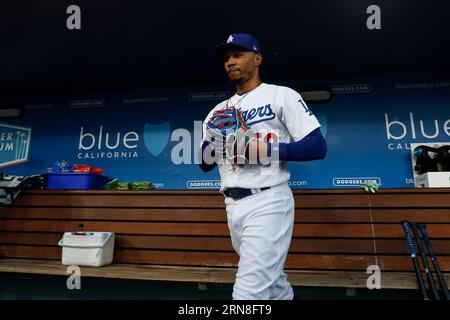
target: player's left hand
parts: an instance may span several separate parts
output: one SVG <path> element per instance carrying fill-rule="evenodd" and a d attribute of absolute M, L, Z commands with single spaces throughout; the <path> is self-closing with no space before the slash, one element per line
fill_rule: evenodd
<path fill-rule="evenodd" d="M 255 140 L 251 141 L 248 147 L 248 153 L 247 157 L 248 159 L 250 164 L 263 164 L 269 161 L 267 154 L 268 154 L 268 144 L 263 141 L 258 139 L 253 139 Z"/>
<path fill-rule="evenodd" d="M 249 147 L 252 142 L 256 140 L 253 134 L 250 129 L 244 128 L 239 128 L 236 132 L 228 134 L 226 138 L 225 146 L 226 154 L 226 159 L 231 163 L 239 165 L 244 165 L 249 163 Z"/>

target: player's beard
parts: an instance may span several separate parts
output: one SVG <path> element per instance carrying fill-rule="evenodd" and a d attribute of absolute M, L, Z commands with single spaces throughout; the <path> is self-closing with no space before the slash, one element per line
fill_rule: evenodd
<path fill-rule="evenodd" d="M 232 84 L 236 86 L 239 85 L 243 83 L 243 78 L 236 78 L 232 79 L 230 78 L 231 85 Z"/>
<path fill-rule="evenodd" d="M 245 82 L 246 79 L 245 74 L 244 75 L 240 69 L 240 76 L 238 77 L 232 77 L 230 74 L 229 77 L 231 84 L 235 85 L 239 85 Z"/>
<path fill-rule="evenodd" d="M 237 77 L 232 77 L 229 73 L 228 76 L 231 83 L 232 84 L 236 86 L 239 85 L 241 85 L 253 78 L 253 77 L 255 74 L 255 70 L 250 69 L 248 68 L 243 67 L 239 68 L 239 76 Z"/>

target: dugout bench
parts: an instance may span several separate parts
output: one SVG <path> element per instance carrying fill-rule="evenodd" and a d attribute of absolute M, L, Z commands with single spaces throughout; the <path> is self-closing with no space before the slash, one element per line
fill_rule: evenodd
<path fill-rule="evenodd" d="M 120 191 L 31 190 L 21 193 L 12 206 L 0 207 L 0 272 L 55 275 L 66 275 L 66 266 L 61 265 L 61 248 L 56 245 L 65 231 L 111 231 L 116 233 L 115 251 L 113 264 L 99 268 L 81 267 L 82 276 L 106 278 L 209 283 L 233 283 L 238 259 L 231 246 L 222 195 L 215 191 Z M 426 223 L 433 247 L 450 287 L 450 188 L 434 189 L 383 189 L 375 194 L 365 193 L 362 189 L 294 190 L 296 213 L 293 238 L 286 264 L 289 280 L 293 286 L 366 288 L 368 276 L 367 267 L 377 264 L 381 271 L 381 288 L 386 289 L 418 289 L 417 283 L 400 221 L 404 219 Z"/>

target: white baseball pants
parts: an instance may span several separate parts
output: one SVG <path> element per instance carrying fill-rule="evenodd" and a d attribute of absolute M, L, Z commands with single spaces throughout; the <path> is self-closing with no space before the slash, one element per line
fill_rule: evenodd
<path fill-rule="evenodd" d="M 233 300 L 263 300 L 276 299 L 293 300 L 293 291 L 284 271 L 284 265 L 291 241 L 294 219 L 294 201 L 292 191 L 286 183 L 236 201 L 230 198 L 225 198 L 228 222 L 233 247 L 240 257 L 236 279 L 233 289 Z"/>

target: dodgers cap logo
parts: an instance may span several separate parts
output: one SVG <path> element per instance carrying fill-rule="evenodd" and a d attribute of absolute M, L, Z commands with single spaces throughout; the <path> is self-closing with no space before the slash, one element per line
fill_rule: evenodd
<path fill-rule="evenodd" d="M 237 47 L 236 46 L 255 53 L 257 54 L 261 53 L 261 48 L 259 43 L 257 39 L 253 35 L 245 33 L 234 33 L 228 36 L 227 42 L 217 45 L 214 49 L 214 54 L 218 57 L 223 57 L 227 49 L 233 46 Z"/>

